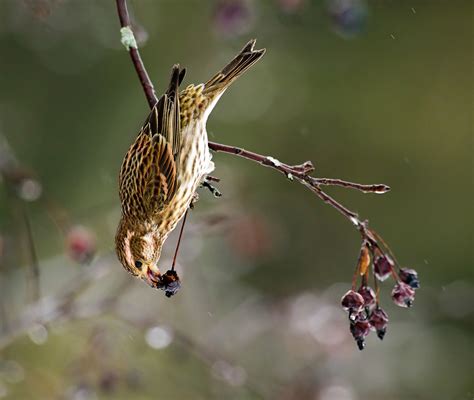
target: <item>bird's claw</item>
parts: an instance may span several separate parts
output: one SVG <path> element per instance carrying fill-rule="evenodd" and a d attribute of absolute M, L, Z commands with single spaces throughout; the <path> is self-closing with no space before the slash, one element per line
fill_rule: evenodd
<path fill-rule="evenodd" d="M 202 182 L 201 187 L 206 188 L 212 193 L 214 197 L 218 198 L 222 196 L 221 192 L 215 187 L 211 184 L 210 184 L 208 179 L 207 178 Z"/>

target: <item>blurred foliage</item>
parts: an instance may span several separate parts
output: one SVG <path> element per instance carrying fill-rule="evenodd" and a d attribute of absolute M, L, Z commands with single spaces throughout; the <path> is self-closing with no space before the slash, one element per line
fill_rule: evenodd
<path fill-rule="evenodd" d="M 359 236 L 351 224 L 304 189 L 270 170 L 222 153 L 214 157 L 224 198 L 217 200 L 204 193 L 191 216 L 180 261 L 184 280 L 182 292 L 171 300 L 128 277 L 113 257 L 106 258 L 112 269 L 81 297 L 87 302 L 113 291 L 120 279 L 130 284 L 116 299 L 115 312 L 100 314 L 93 310 L 47 327 L 45 341 L 30 332 L 0 347 L 0 399 L 149 399 L 249 399 L 253 398 L 343 400 L 370 399 L 469 399 L 474 393 L 472 381 L 474 291 L 473 270 L 472 1 L 321 1 L 301 0 L 229 1 L 131 1 L 144 61 L 159 93 L 165 88 L 171 66 L 178 61 L 188 69 L 185 83 L 206 81 L 251 37 L 258 38 L 257 45 L 268 48 L 265 58 L 223 96 L 207 124 L 211 140 L 242 146 L 293 164 L 312 159 L 318 175 L 371 183 L 388 183 L 393 191 L 381 197 L 333 188 L 330 193 L 371 222 L 390 244 L 401 263 L 418 269 L 422 284 L 413 309 L 404 313 L 389 304 L 389 286 L 381 290 L 392 322 L 383 344 L 373 339 L 361 354 L 352 342 L 338 300 L 348 287 L 359 248 Z M 122 157 L 147 114 L 147 105 L 129 58 L 120 43 L 116 10 L 112 1 L 6 0 L 0 2 L 0 134 L 6 137 L 17 158 L 40 178 L 45 194 L 67 211 L 71 220 L 96 232 L 100 257 L 110 253 L 119 212 L 116 180 Z M 3 334 L 9 334 L 8 318 L 23 314 L 27 301 L 26 268 L 31 262 L 16 201 L 5 189 L 0 192 L 0 257 Z M 86 268 L 67 259 L 63 234 L 50 220 L 42 202 L 28 205 L 40 265 L 42 294 L 53 296 Z M 171 237 L 165 252 L 172 254 L 175 241 Z M 240 368 L 224 364 L 227 357 Z"/>

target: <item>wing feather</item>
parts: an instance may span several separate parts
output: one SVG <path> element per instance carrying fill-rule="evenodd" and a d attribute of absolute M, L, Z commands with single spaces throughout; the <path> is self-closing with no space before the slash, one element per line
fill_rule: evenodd
<path fill-rule="evenodd" d="M 151 137 L 143 131 L 129 150 L 123 162 L 120 177 L 120 192 L 124 214 L 144 218 L 154 215 L 167 205 L 176 193 L 177 183 L 176 163 L 173 156 L 171 146 L 163 135 L 157 134 Z"/>
<path fill-rule="evenodd" d="M 181 129 L 180 122 L 179 85 L 184 78 L 185 70 L 180 70 L 179 65 L 175 65 L 172 70 L 170 82 L 168 89 L 151 111 L 144 124 L 142 130 L 124 158 L 120 175 L 120 192 L 124 213 L 146 218 L 150 215 L 160 211 L 175 195 L 177 186 L 177 161 L 181 148 Z"/>

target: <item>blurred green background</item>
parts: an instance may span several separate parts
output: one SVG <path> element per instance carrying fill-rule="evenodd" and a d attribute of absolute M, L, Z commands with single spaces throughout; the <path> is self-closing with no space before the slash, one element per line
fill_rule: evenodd
<path fill-rule="evenodd" d="M 3 182 L 0 200 L 0 272 L 1 276 L 0 399 L 313 399 L 317 400 L 406 399 L 468 400 L 474 397 L 472 362 L 474 358 L 474 293 L 473 270 L 472 1 L 312 1 L 308 0 L 226 1 L 130 1 L 142 56 L 159 94 L 166 87 L 171 65 L 179 61 L 188 71 L 184 84 L 206 81 L 252 37 L 268 51 L 263 60 L 227 91 L 208 120 L 210 140 L 241 146 L 294 164 L 313 159 L 317 176 L 391 185 L 392 191 L 382 197 L 335 188 L 327 191 L 364 218 L 387 240 L 400 262 L 418 270 L 422 285 L 412 310 L 399 309 L 390 301 L 391 282 L 382 285 L 381 300 L 391 319 L 387 336 L 382 343 L 372 334 L 361 353 L 352 340 L 344 312 L 339 307 L 340 296 L 349 288 L 361 241 L 351 224 L 303 187 L 255 164 L 222 153 L 214 156 L 223 197 L 217 200 L 201 190 L 199 203 L 190 216 L 178 262 L 184 288 L 171 300 L 128 276 L 113 255 L 113 237 L 120 213 L 116 181 L 122 158 L 147 114 L 147 103 L 121 40 L 114 1 L 4 0 L 0 2 L 0 135 L 7 140 L 19 163 L 34 172 L 44 191 L 40 201 L 24 202 Z M 77 264 L 68 255 L 75 239 L 57 227 L 58 223 L 96 237 L 98 252 L 90 265 Z M 28 215 L 40 268 L 41 302 L 31 307 L 31 252 L 23 216 Z M 169 263 L 176 240 L 175 234 L 168 240 L 162 264 Z"/>

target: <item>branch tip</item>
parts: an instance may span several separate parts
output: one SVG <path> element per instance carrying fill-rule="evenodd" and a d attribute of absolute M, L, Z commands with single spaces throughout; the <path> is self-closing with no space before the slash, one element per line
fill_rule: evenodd
<path fill-rule="evenodd" d="M 374 185 L 374 188 L 373 193 L 378 194 L 384 194 L 390 191 L 391 190 L 390 186 L 383 184 L 379 184 L 381 185 Z"/>

